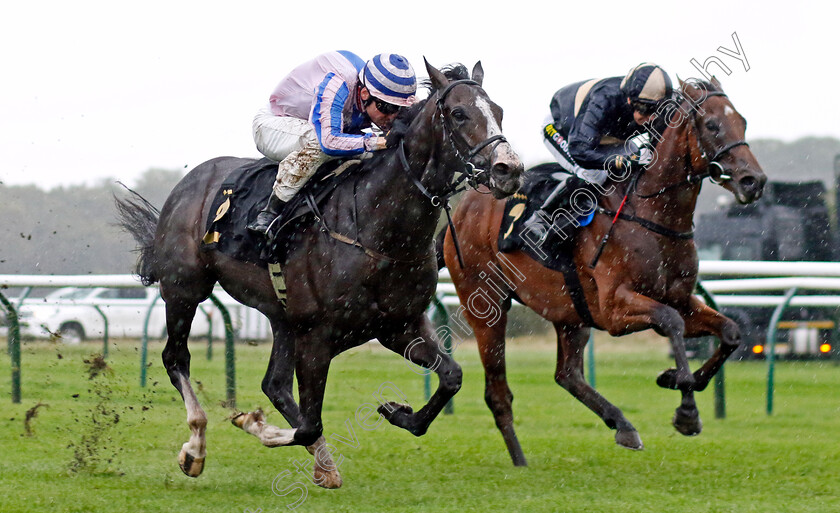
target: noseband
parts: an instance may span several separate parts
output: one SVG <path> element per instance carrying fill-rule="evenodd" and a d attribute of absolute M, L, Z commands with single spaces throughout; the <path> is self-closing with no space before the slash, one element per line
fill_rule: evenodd
<path fill-rule="evenodd" d="M 461 151 L 453 136 L 457 132 L 448 125 L 448 118 L 444 116 L 444 101 L 453 88 L 459 85 L 467 85 L 482 88 L 478 82 L 468 79 L 451 81 L 438 95 L 436 102 L 436 108 L 437 114 L 440 118 L 443 131 L 443 139 L 449 142 L 458 158 L 464 165 L 464 171 L 461 176 L 457 178 L 443 191 L 439 194 L 432 194 L 411 171 L 405 152 L 404 139 L 400 140 L 398 155 L 403 169 L 419 191 L 429 200 L 434 207 L 443 207 L 452 234 L 458 260 L 462 268 L 464 266 L 459 244 L 451 216 L 450 197 L 466 188 L 462 183 L 466 180 L 472 187 L 477 188 L 478 181 L 482 175 L 489 170 L 476 167 L 472 162 L 479 152 L 490 145 L 497 145 L 508 140 L 501 134 L 492 136 L 471 148 L 468 142 L 461 136 L 461 143 L 468 148 L 465 156 Z"/>
<path fill-rule="evenodd" d="M 726 145 L 715 152 L 711 159 L 707 158 L 705 150 L 701 147 L 703 151 L 702 157 L 707 159 L 707 170 L 715 165 L 721 171 L 717 178 L 712 177 L 712 173 L 707 171 L 707 175 L 713 183 L 719 184 L 732 179 L 731 175 L 726 173 L 725 169 L 718 161 L 720 158 L 731 150 L 739 146 L 750 146 L 745 140 L 739 140 Z M 728 99 L 727 95 L 721 91 L 713 91 L 708 93 L 698 106 L 704 102 L 710 97 L 716 96 L 723 97 Z M 696 118 L 697 109 L 694 109 L 691 114 Z"/>
<path fill-rule="evenodd" d="M 671 189 L 685 185 L 693 185 L 701 181 L 705 178 L 709 178 L 714 183 L 720 185 L 732 178 L 718 161 L 722 157 L 734 148 L 741 146 L 745 146 L 749 147 L 749 143 L 744 140 L 740 140 L 729 143 L 717 150 L 711 158 L 708 158 L 707 153 L 698 140 L 698 144 L 699 148 L 702 153 L 701 157 L 707 161 L 706 171 L 697 175 L 690 175 L 683 181 L 663 187 L 655 193 L 643 195 L 637 193 L 636 196 L 643 198 L 651 198 L 662 194 Z M 713 91 L 708 93 L 702 101 L 696 105 L 698 107 L 710 97 L 717 96 L 729 98 L 723 91 Z M 712 166 L 716 166 L 720 170 L 720 174 L 715 179 L 710 170 Z M 695 107 L 691 113 L 694 122 L 697 118 L 697 110 Z"/>
<path fill-rule="evenodd" d="M 490 137 L 470 149 L 469 144 L 461 135 L 460 139 L 461 144 L 467 147 L 466 155 L 459 149 L 458 145 L 453 137 L 456 132 L 449 124 L 449 120 L 444 115 L 444 101 L 453 88 L 459 85 L 467 85 L 474 86 L 481 89 L 481 85 L 477 81 L 466 79 L 451 81 L 439 94 L 436 103 L 437 112 L 441 120 L 441 125 L 443 129 L 444 139 L 449 141 L 458 157 L 465 166 L 465 174 L 471 186 L 475 187 L 478 178 L 489 170 L 482 168 L 478 168 L 472 163 L 472 159 L 476 157 L 484 148 L 490 145 L 497 145 L 508 140 L 501 133 Z"/>

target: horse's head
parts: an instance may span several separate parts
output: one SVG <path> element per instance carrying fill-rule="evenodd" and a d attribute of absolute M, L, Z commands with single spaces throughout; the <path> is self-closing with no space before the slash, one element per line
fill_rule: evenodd
<path fill-rule="evenodd" d="M 456 155 L 468 168 L 477 170 L 476 179 L 489 187 L 495 198 L 503 198 L 516 192 L 521 184 L 524 167 L 518 156 L 503 136 L 501 126 L 503 110 L 491 100 L 482 88 L 483 72 L 480 61 L 474 66 L 470 79 L 451 80 L 443 73 L 426 62 L 426 67 L 434 93 L 429 101 L 435 101 L 443 124 L 444 139 L 448 138 Z"/>
<path fill-rule="evenodd" d="M 698 82 L 691 83 L 680 81 L 681 91 L 690 104 L 699 153 L 692 155 L 693 164 L 708 165 L 708 171 L 712 180 L 731 192 L 739 203 L 748 204 L 760 198 L 766 181 L 766 176 L 760 166 L 745 140 L 746 120 L 739 114 L 723 91 L 718 81 L 713 77 L 710 83 Z"/>

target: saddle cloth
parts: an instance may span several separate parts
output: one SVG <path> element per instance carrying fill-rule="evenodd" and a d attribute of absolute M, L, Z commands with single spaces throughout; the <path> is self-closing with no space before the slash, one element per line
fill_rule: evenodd
<path fill-rule="evenodd" d="M 287 202 L 282 213 L 283 221 L 282 226 L 272 226 L 271 238 L 251 232 L 245 226 L 253 220 L 266 204 L 277 172 L 277 162 L 266 157 L 233 170 L 223 182 L 214 198 L 206 224 L 206 232 L 202 242 L 202 250 L 216 250 L 235 259 L 268 268 L 270 264 L 279 263 L 283 255 L 276 250 L 283 246 L 283 241 L 304 220 L 303 216 L 312 212 L 310 205 L 320 205 L 344 179 L 353 174 L 361 167 L 359 160 L 331 160 L 324 164 L 291 201 Z"/>
<path fill-rule="evenodd" d="M 559 236 L 550 236 L 539 246 L 522 239 L 523 222 L 539 210 L 559 182 L 565 180 L 572 175 L 563 169 L 558 163 L 541 164 L 528 170 L 520 191 L 508 198 L 498 236 L 498 247 L 501 252 L 523 251 L 536 261 L 549 268 L 560 271 L 568 271 L 571 264 L 571 252 L 577 232 L 564 239 Z M 592 215 L 577 219 L 581 227 L 591 223 Z M 571 194 L 572 190 L 566 189 L 560 194 Z"/>

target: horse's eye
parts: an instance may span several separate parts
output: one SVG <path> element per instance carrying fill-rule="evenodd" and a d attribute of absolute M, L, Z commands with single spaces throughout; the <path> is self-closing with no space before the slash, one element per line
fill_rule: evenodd
<path fill-rule="evenodd" d="M 711 131 L 716 132 L 720 130 L 720 128 L 717 122 L 712 120 L 709 120 L 705 122 L 705 124 L 706 128 Z"/>
<path fill-rule="evenodd" d="M 452 111 L 452 116 L 454 120 L 461 122 L 461 121 L 465 121 L 468 117 L 464 110 L 460 108 L 457 108 Z"/>

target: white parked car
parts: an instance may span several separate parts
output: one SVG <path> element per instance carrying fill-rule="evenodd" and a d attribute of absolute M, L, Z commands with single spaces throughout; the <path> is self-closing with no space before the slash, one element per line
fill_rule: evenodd
<path fill-rule="evenodd" d="M 138 338 L 142 336 L 147 313 L 149 317 L 148 332 L 149 338 L 159 338 L 165 335 L 165 313 L 163 300 L 157 298 L 158 288 L 70 288 L 66 287 L 57 290 L 43 298 L 33 298 L 25 300 L 18 310 L 21 327 L 21 334 L 41 338 L 59 335 L 64 343 L 78 343 L 87 338 L 103 337 L 107 323 L 109 337 L 127 337 Z M 192 335 L 207 334 L 208 324 L 205 316 L 199 312 L 194 320 Z"/>

